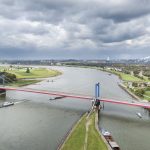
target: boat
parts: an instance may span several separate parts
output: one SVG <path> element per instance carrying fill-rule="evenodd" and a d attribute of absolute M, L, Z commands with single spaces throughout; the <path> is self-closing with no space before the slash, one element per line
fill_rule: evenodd
<path fill-rule="evenodd" d="M 67 96 L 60 96 L 56 97 L 50 97 L 49 100 L 55 100 L 65 98 Z"/>
<path fill-rule="evenodd" d="M 142 118 L 141 112 L 140 114 L 139 112 L 135 114 L 140 118 Z"/>
<path fill-rule="evenodd" d="M 113 150 L 120 150 L 120 149 L 119 145 L 115 142 L 110 132 L 104 129 L 101 129 L 102 134 L 112 149 Z"/>
<path fill-rule="evenodd" d="M 120 149 L 117 143 L 113 141 L 109 141 L 109 143 L 110 147 L 114 150 L 120 150 Z"/>
<path fill-rule="evenodd" d="M 5 107 L 9 106 L 14 105 L 14 102 L 4 102 L 2 105 L 2 107 Z"/>
<path fill-rule="evenodd" d="M 50 97 L 49 100 L 55 100 L 57 98 L 53 97 Z"/>

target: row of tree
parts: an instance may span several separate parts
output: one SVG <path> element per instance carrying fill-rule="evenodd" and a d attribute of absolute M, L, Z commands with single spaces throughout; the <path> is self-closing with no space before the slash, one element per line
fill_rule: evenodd
<path fill-rule="evenodd" d="M 11 83 L 17 80 L 16 75 L 11 73 L 5 72 L 0 72 L 0 84 L 4 83 L 3 82 L 7 83 Z"/>

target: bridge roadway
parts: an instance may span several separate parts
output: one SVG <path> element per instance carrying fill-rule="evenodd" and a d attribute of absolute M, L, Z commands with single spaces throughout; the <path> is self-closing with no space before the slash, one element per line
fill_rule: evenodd
<path fill-rule="evenodd" d="M 0 90 L 9 90 L 16 91 L 27 92 L 40 94 L 44 94 L 52 96 L 59 96 L 71 98 L 86 100 L 93 100 L 94 98 L 95 97 L 85 95 L 77 94 L 67 93 L 65 92 L 51 91 L 40 90 L 27 88 L 19 87 L 20 88 L 13 87 L 3 86 L 5 87 L 0 87 Z M 121 101 L 110 99 L 98 98 L 99 101 L 108 103 L 119 104 L 133 106 L 146 108 L 150 109 L 150 104 L 146 103 L 136 102 L 134 101 L 133 103 L 125 101 Z"/>

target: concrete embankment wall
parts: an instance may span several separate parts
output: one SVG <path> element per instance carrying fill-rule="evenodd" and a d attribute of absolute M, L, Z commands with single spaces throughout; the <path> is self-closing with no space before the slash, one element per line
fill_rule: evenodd
<path fill-rule="evenodd" d="M 95 118 L 95 127 L 100 136 L 106 145 L 108 150 L 112 150 L 112 149 L 102 134 L 99 129 L 99 120 L 100 114 L 98 113 L 101 113 L 97 111 L 95 114 L 96 115 Z"/>
<path fill-rule="evenodd" d="M 136 99 L 136 100 L 141 101 L 141 99 L 130 91 L 121 83 L 118 83 L 119 86 L 131 96 Z"/>

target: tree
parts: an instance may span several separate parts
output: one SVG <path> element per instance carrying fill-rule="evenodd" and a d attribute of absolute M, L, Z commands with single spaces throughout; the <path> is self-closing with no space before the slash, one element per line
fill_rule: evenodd
<path fill-rule="evenodd" d="M 134 70 L 133 72 L 135 76 L 139 74 L 140 71 L 138 70 Z"/>
<path fill-rule="evenodd" d="M 7 83 L 12 83 L 12 82 L 17 80 L 16 75 L 11 73 L 5 72 L 0 72 L 0 76 L 3 77 L 6 84 Z M 1 77 L 0 82 L 0 84 L 4 82 L 3 81 Z"/>
<path fill-rule="evenodd" d="M 134 82 L 132 83 L 133 87 L 138 87 L 138 83 Z"/>
<path fill-rule="evenodd" d="M 140 97 L 143 97 L 143 95 L 145 92 L 145 90 L 143 89 L 137 89 L 135 92 L 136 95 Z"/>
<path fill-rule="evenodd" d="M 30 73 L 30 69 L 28 68 L 27 67 L 26 73 Z"/>

